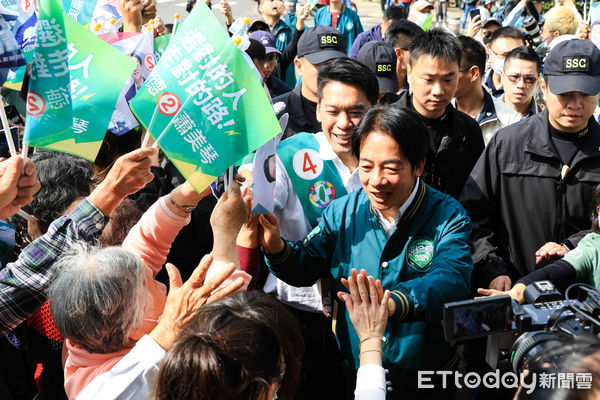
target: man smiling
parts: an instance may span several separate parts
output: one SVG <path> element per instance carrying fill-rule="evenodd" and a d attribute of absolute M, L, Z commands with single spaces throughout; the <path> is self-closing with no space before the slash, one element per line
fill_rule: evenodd
<path fill-rule="evenodd" d="M 429 138 L 429 149 L 422 179 L 434 188 L 458 199 L 468 176 L 484 147 L 483 137 L 479 125 L 469 116 L 455 109 L 450 102 L 454 96 L 458 83 L 461 58 L 461 46 L 457 38 L 451 34 L 439 29 L 433 29 L 413 38 L 409 47 L 410 55 L 408 69 L 408 81 L 413 94 L 405 92 L 395 105 L 401 108 L 414 109 L 419 114 L 427 129 Z"/>
<path fill-rule="evenodd" d="M 322 214 L 331 201 L 361 188 L 357 170 L 358 161 L 352 153 L 351 141 L 354 129 L 367 109 L 377 102 L 379 92 L 376 74 L 364 65 L 353 60 L 340 58 L 320 66 L 316 80 L 316 94 L 317 100 L 316 117 L 322 126 L 322 132 L 316 133 L 301 132 L 281 142 L 277 149 L 277 165 L 275 193 L 275 216 L 280 222 L 282 235 L 291 240 L 300 240 L 318 225 Z M 301 323 L 306 348 L 303 363 L 303 378 L 301 389 L 301 398 L 318 398 L 324 395 L 325 388 L 332 391 L 332 399 L 340 389 L 336 375 L 341 371 L 341 362 L 331 330 L 331 320 L 323 315 L 331 313 L 331 303 L 327 282 L 323 290 L 318 282 L 313 282 L 307 287 L 292 287 L 269 273 L 263 288 L 266 293 L 272 293 L 290 309 Z"/>
<path fill-rule="evenodd" d="M 365 269 L 361 279 L 371 276 L 381 281 L 381 288 L 392 291 L 388 309 L 390 317 L 383 338 L 375 338 L 386 344 L 382 365 L 389 370 L 388 398 L 412 399 L 422 397 L 417 388 L 417 370 L 452 370 L 457 364 L 456 349 L 443 338 L 441 320 L 443 303 L 467 298 L 469 291 L 468 283 L 472 267 L 468 241 L 470 223 L 465 211 L 456 200 L 427 186 L 420 178 L 424 168 L 428 141 L 425 127 L 414 111 L 378 106 L 368 110 L 356 128 L 351 149 L 359 162 L 358 174 L 363 188 L 334 201 L 323 212 L 321 221 L 309 235 L 295 243 L 281 239 L 290 239 L 278 229 L 277 218 L 271 214 L 259 217 L 262 228 L 259 239 L 267 255 L 271 270 L 280 278 L 293 285 L 306 286 L 321 278 L 330 277 L 333 291 L 344 291 L 345 279 L 352 274 L 356 277 L 355 268 Z M 342 353 L 349 364 L 358 368 L 361 356 L 360 341 L 350 322 L 343 302 L 334 304 L 334 328 Z M 453 399 L 453 391 L 440 383 L 425 398 Z M 366 294 L 381 301 L 382 291 Z"/>

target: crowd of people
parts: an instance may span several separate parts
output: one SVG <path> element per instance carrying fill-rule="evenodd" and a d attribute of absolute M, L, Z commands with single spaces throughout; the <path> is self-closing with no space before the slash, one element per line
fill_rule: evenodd
<path fill-rule="evenodd" d="M 288 11 L 281 0 L 257 0 L 260 17 L 249 24 L 247 53 L 278 118 L 288 114 L 276 151 L 272 213 L 251 214 L 254 193 L 252 164 L 242 164 L 227 190 L 217 199 L 210 187 L 199 194 L 160 149 L 142 146 L 142 127 L 118 136 L 108 131 L 94 164 L 68 153 L 33 148 L 27 158 L 16 156 L 0 159 L 0 228 L 13 236 L 2 235 L 0 281 L 0 345 L 4 361 L 0 366 L 0 398 L 5 399 L 385 399 L 525 398 L 523 392 L 472 390 L 466 393 L 437 375 L 427 389 L 419 387 L 419 371 L 491 371 L 484 361 L 485 343 L 476 339 L 460 345 L 443 339 L 443 304 L 483 296 L 506 294 L 521 303 L 526 284 L 549 279 L 562 291 L 573 281 L 600 285 L 600 122 L 600 48 L 575 3 L 558 3 L 544 14 L 541 3 L 482 1 L 478 14 L 476 0 L 465 2 L 464 35 L 448 29 L 447 1 L 382 2 L 382 22 L 365 31 L 349 1 L 332 0 L 314 14 L 314 27 L 305 26 L 311 11 L 310 2 Z M 124 32 L 140 32 L 157 12 L 154 3 L 142 0 L 120 0 Z M 12 124 L 24 129 L 27 78 L 20 93 L 2 89 Z M 567 367 L 599 373 L 595 356 L 599 341 L 587 341 L 586 357 Z M 529 14 L 540 27 L 542 43 L 536 42 L 522 25 Z M 228 27 L 236 22 L 230 5 L 224 0 L 218 5 Z M 597 398 L 598 382 L 568 398 Z M 158 17 L 150 27 L 158 37 L 173 29 Z"/>

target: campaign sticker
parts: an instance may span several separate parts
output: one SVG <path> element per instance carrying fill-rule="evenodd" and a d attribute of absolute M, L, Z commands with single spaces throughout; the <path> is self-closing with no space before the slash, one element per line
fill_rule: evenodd
<path fill-rule="evenodd" d="M 311 187 L 309 191 L 309 199 L 312 204 L 318 208 L 323 209 L 327 207 L 331 201 L 335 199 L 336 195 L 335 188 L 330 182 L 321 180 L 314 183 Z"/>
<path fill-rule="evenodd" d="M 433 241 L 425 238 L 414 238 L 409 244 L 406 254 L 406 259 L 409 265 L 420 272 L 425 272 L 429 270 L 431 261 L 433 260 L 434 246 Z"/>

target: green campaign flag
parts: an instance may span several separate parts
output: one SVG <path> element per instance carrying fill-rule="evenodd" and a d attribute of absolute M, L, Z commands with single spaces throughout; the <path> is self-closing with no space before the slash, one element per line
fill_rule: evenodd
<path fill-rule="evenodd" d="M 113 111 L 120 93 L 136 66 L 136 61 L 116 49 L 65 15 L 65 22 L 69 53 L 70 83 L 71 96 L 73 103 L 73 128 L 74 138 L 62 143 L 53 143 L 52 148 L 76 154 L 93 161 L 98 153 L 111 119 Z"/>
<path fill-rule="evenodd" d="M 71 18 L 78 23 L 87 27 L 90 22 L 98 0 L 62 0 L 63 9 L 66 14 Z"/>
<path fill-rule="evenodd" d="M 166 50 L 169 44 L 171 36 L 171 34 L 167 34 L 155 38 L 154 41 L 154 59 L 155 63 L 158 63 L 163 54 Z"/>
<path fill-rule="evenodd" d="M 240 51 L 212 13 L 205 4 L 197 3 L 192 12 L 179 28 L 151 74 L 130 104 L 133 112 L 170 159 L 196 190 L 201 191 L 205 188 L 230 166 L 274 137 L 281 130 L 263 87 Z"/>
<path fill-rule="evenodd" d="M 73 117 L 72 108 L 72 102 L 69 89 L 70 80 L 69 73 L 68 52 L 62 6 L 57 0 L 42 0 L 38 3 L 40 7 L 36 29 L 36 42 L 33 56 L 28 96 L 26 102 L 27 120 L 23 140 L 24 145 L 44 147 L 52 143 L 67 139 L 73 135 L 72 130 Z"/>
<path fill-rule="evenodd" d="M 56 10 L 57 0 L 42 0 L 50 3 L 53 8 L 49 21 L 55 24 L 60 20 L 61 47 L 60 51 L 62 64 L 57 76 L 54 72 L 52 58 L 45 58 L 45 47 L 39 39 L 48 37 L 49 33 L 40 30 L 46 27 L 45 22 L 37 28 L 38 42 L 33 58 L 32 75 L 27 101 L 27 118 L 24 142 L 35 147 L 41 147 L 70 153 L 94 161 L 100 148 L 121 90 L 135 68 L 135 61 L 115 49 L 74 21 L 65 14 Z M 50 51 L 51 56 L 59 51 L 54 49 Z M 58 28 L 54 27 L 52 32 L 56 33 Z"/>

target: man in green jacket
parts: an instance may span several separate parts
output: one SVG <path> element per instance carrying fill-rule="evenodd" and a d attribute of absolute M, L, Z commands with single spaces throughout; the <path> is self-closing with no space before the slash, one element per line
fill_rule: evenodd
<path fill-rule="evenodd" d="M 422 370 L 447 370 L 455 367 L 457 359 L 456 349 L 444 340 L 441 321 L 443 303 L 468 298 L 472 262 L 468 240 L 471 230 L 470 221 L 463 207 L 454 199 L 427 186 L 419 177 L 423 171 L 427 149 L 427 134 L 423 124 L 414 111 L 373 106 L 363 117 L 353 137 L 353 151 L 359 161 L 359 175 L 363 189 L 331 202 L 323 214 L 318 226 L 302 240 L 295 243 L 280 238 L 277 219 L 271 214 L 261 216 L 259 237 L 273 273 L 289 284 L 297 286 L 312 285 L 318 278 L 331 277 L 333 293 L 345 290 L 341 280 L 350 276 L 352 268 L 365 270 L 364 274 L 380 280 L 383 288 L 392 291 L 389 312 L 391 317 L 385 332 L 386 344 L 383 360 L 394 395 L 412 398 L 417 395 L 417 371 Z M 349 319 L 343 302 L 335 302 L 333 326 L 342 353 L 349 362 L 358 368 L 360 357 L 359 339 Z M 446 398 L 450 392 L 441 390 L 441 384 L 435 398 Z"/>

